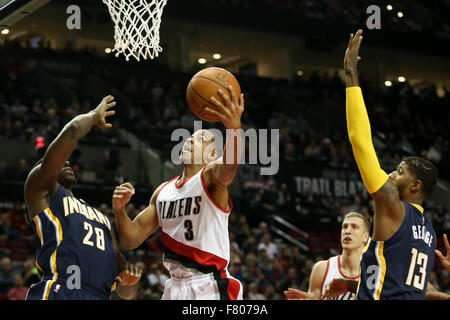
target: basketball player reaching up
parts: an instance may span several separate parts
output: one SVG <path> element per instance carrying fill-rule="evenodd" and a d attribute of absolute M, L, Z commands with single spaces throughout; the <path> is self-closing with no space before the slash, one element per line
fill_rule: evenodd
<path fill-rule="evenodd" d="M 166 282 L 162 299 L 195 300 L 242 299 L 242 284 L 231 276 L 227 269 L 230 259 L 230 244 L 228 232 L 228 218 L 233 206 L 228 194 L 228 187 L 232 182 L 238 170 L 238 160 L 242 152 L 242 138 L 238 133 L 241 126 L 241 115 L 244 109 L 244 99 L 242 93 L 239 99 L 230 85 L 230 99 L 222 90 L 218 91 L 225 101 L 226 106 L 215 99 L 211 98 L 218 111 L 207 108 L 206 112 L 219 118 L 227 130 L 227 136 L 223 156 L 219 157 L 214 148 L 214 136 L 209 130 L 198 130 L 186 141 L 180 154 L 184 167 L 182 175 L 160 185 L 152 195 L 148 207 L 138 214 L 132 222 L 124 209 L 134 192 L 134 188 L 129 182 L 116 187 L 113 197 L 113 205 L 116 215 L 116 221 L 119 233 L 119 247 L 126 250 L 135 249 L 159 227 L 161 232 L 164 248 L 163 262 L 172 277 Z M 198 154 L 201 149 L 201 161 L 194 161 Z"/>
<path fill-rule="evenodd" d="M 341 243 L 343 250 L 341 255 L 331 257 L 327 260 L 323 260 L 316 263 L 313 268 L 310 276 L 308 293 L 303 291 L 291 288 L 284 292 L 285 296 L 289 300 L 297 299 L 316 300 L 322 299 L 328 284 L 335 279 L 349 279 L 357 282 L 359 275 L 359 264 L 362 251 L 369 238 L 370 226 L 370 221 L 360 213 L 355 212 L 351 212 L 345 215 L 341 230 Z M 339 300 L 354 300 L 356 293 L 349 291 L 345 291 L 333 298 Z"/>
<path fill-rule="evenodd" d="M 344 60 L 344 66 L 346 78 L 346 116 L 348 133 L 354 156 L 364 183 L 375 203 L 372 238 L 363 251 L 360 264 L 361 270 L 356 298 L 361 300 L 372 299 L 376 300 L 387 299 L 424 299 L 427 288 L 428 279 L 434 263 L 436 240 L 435 231 L 423 213 L 422 203 L 432 192 L 437 182 L 437 170 L 431 162 L 419 157 L 409 157 L 400 162 L 396 170 L 388 175 L 380 166 L 373 146 L 369 119 L 359 84 L 357 66 L 361 59 L 358 55 L 362 37 L 362 30 L 358 30 L 355 35 L 351 34 Z"/>
<path fill-rule="evenodd" d="M 103 130 L 112 126 L 104 119 L 115 112 L 108 110 L 116 104 L 112 96 L 106 96 L 96 108 L 88 113 L 79 115 L 69 122 L 49 146 L 43 158 L 32 168 L 25 182 L 24 196 L 28 211 L 27 216 L 28 221 L 39 237 L 41 245 L 36 261 L 37 268 L 44 274 L 41 281 L 31 286 L 27 294 L 27 300 L 64 300 L 68 299 L 79 300 L 108 299 L 119 278 L 120 286 L 134 285 L 140 279 L 140 271 L 136 271 L 128 266 L 118 248 L 110 221 L 99 211 L 82 200 L 75 197 L 71 190 L 77 181 L 68 159 L 80 139 L 87 134 L 95 124 Z M 127 298 L 129 289 L 121 288 L 117 293 Z"/>

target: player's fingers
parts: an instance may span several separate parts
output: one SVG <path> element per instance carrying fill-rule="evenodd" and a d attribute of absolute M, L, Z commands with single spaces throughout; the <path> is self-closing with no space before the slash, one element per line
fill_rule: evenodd
<path fill-rule="evenodd" d="M 134 264 L 130 264 L 129 269 L 129 271 L 130 275 L 134 277 L 135 273 L 135 268 Z"/>
<path fill-rule="evenodd" d="M 224 115 L 221 113 L 208 107 L 205 107 L 204 111 L 205 115 L 206 115 L 218 118 L 221 122 L 224 118 Z"/>
<path fill-rule="evenodd" d="M 244 109 L 244 101 L 245 103 L 244 98 L 244 94 L 242 93 L 241 92 L 239 104 L 241 109 Z"/>
<path fill-rule="evenodd" d="M 352 44 L 352 41 L 354 37 L 353 33 L 351 33 L 349 39 L 348 48 L 350 48 Z"/>
<path fill-rule="evenodd" d="M 210 99 L 212 101 L 214 105 L 220 109 L 221 111 L 225 111 L 227 108 L 219 101 L 214 97 L 212 95 Z"/>
<path fill-rule="evenodd" d="M 363 39 L 363 38 L 361 35 L 358 40 L 356 50 L 359 50 L 360 48 L 361 43 Z"/>
<path fill-rule="evenodd" d="M 442 253 L 438 250 L 435 250 L 436 257 L 437 255 L 440 260 L 444 260 L 445 258 Z"/>
<path fill-rule="evenodd" d="M 232 100 L 230 99 L 230 95 L 229 97 L 222 89 L 219 89 L 218 92 L 224 100 L 227 106 L 230 106 L 232 104 Z"/>
<path fill-rule="evenodd" d="M 444 243 L 445 247 L 446 247 L 448 253 L 450 251 L 450 247 L 448 239 L 446 234 L 443 235 Z"/>
<path fill-rule="evenodd" d="M 118 186 L 116 186 L 116 189 L 123 190 L 134 190 L 134 187 L 130 184 L 129 183 L 127 184 L 123 183 L 125 184 L 122 184 Z"/>
<path fill-rule="evenodd" d="M 116 187 L 114 191 L 114 193 L 120 193 L 118 194 L 128 193 L 132 193 L 132 190 L 128 188 L 122 187 Z"/>
<path fill-rule="evenodd" d="M 105 114 L 105 116 L 111 116 L 115 114 L 115 111 L 113 110 L 111 111 L 107 111 Z"/>
<path fill-rule="evenodd" d="M 135 192 L 135 189 L 133 185 L 131 183 L 127 182 L 125 183 L 124 183 L 119 186 L 120 188 L 124 188 L 131 191 L 134 195 Z"/>
<path fill-rule="evenodd" d="M 231 96 L 231 100 L 233 103 L 233 104 L 237 105 L 239 104 L 238 99 L 236 93 L 234 89 L 230 84 L 228 87 L 228 91 L 229 91 Z"/>

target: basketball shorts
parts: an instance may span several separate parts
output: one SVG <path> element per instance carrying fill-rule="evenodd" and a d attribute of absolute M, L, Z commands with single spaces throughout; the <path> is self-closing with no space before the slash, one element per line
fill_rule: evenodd
<path fill-rule="evenodd" d="M 207 273 L 209 274 L 191 276 L 182 278 L 173 276 L 166 281 L 162 300 L 243 300 L 243 288 L 240 281 L 230 276 L 226 277 L 221 277 L 219 273 Z"/>
<path fill-rule="evenodd" d="M 83 285 L 80 289 L 72 288 L 67 287 L 67 280 L 58 277 L 57 281 L 52 281 L 52 277 L 44 277 L 41 281 L 32 285 L 29 289 L 27 295 L 26 300 L 109 300 L 109 295 L 98 292 L 92 288 L 83 287 Z"/>

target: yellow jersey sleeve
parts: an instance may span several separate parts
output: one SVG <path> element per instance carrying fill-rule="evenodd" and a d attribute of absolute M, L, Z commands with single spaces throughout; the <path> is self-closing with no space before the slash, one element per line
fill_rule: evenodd
<path fill-rule="evenodd" d="M 348 135 L 352 146 L 354 156 L 356 161 L 364 183 L 367 189 L 370 194 L 374 193 L 382 187 L 389 177 L 385 171 L 381 169 L 373 144 L 372 139 L 370 123 L 360 87 L 348 87 L 346 90 L 346 114 Z"/>

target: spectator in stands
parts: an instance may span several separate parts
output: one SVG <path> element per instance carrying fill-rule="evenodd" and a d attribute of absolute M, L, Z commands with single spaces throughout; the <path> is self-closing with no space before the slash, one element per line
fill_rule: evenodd
<path fill-rule="evenodd" d="M 248 286 L 247 299 L 245 300 L 266 300 L 266 297 L 262 294 L 257 291 L 257 285 L 255 282 L 251 282 Z"/>
<path fill-rule="evenodd" d="M 252 234 L 248 236 L 242 246 L 242 250 L 245 256 L 246 255 L 250 253 L 256 253 L 258 248 L 258 244 L 257 244 L 255 236 Z"/>
<path fill-rule="evenodd" d="M 25 158 L 20 158 L 17 167 L 14 171 L 14 179 L 21 181 L 25 181 L 26 177 L 27 178 L 30 168 L 30 167 Z"/>
<path fill-rule="evenodd" d="M 278 193 L 277 186 L 275 181 L 270 181 L 268 184 L 268 189 L 264 191 L 262 195 L 262 199 L 263 217 L 266 222 L 270 225 L 272 224 L 273 215 L 276 213 L 276 209 L 278 204 Z"/>
<path fill-rule="evenodd" d="M 14 287 L 9 290 L 7 294 L 9 300 L 25 300 L 27 293 L 27 292 L 29 288 L 28 287 L 24 285 L 24 281 L 21 274 L 18 273 L 14 275 L 13 279 Z"/>
<path fill-rule="evenodd" d="M 12 230 L 8 214 L 4 213 L 1 213 L 0 216 L 0 240 L 6 240 L 10 239 L 15 238 L 15 235 L 13 230 Z"/>
<path fill-rule="evenodd" d="M 266 233 L 269 233 L 270 235 L 269 227 L 267 223 L 263 221 L 261 221 L 258 226 L 258 228 L 255 232 L 256 242 L 257 240 L 258 244 L 263 241 L 263 238 Z"/>
<path fill-rule="evenodd" d="M 148 280 L 149 280 L 150 285 L 156 289 L 160 286 L 164 286 L 166 281 L 167 279 L 168 281 L 168 276 L 164 273 L 162 272 L 161 267 L 162 267 L 159 262 L 154 262 L 149 268 Z M 161 293 L 163 292 L 162 290 Z"/>
<path fill-rule="evenodd" d="M 301 280 L 297 273 L 297 269 L 292 267 L 288 268 L 288 273 L 286 279 L 282 282 L 281 287 L 280 285 L 282 291 L 288 290 L 288 288 L 295 288 L 300 289 L 302 288 L 301 284 Z"/>
<path fill-rule="evenodd" d="M 15 232 L 15 234 L 19 233 L 23 230 L 28 228 L 24 210 L 22 208 L 23 203 L 17 200 L 14 204 L 13 208 L 8 212 L 9 219 L 11 226 Z"/>
<path fill-rule="evenodd" d="M 12 269 L 12 263 L 10 258 L 8 257 L 4 257 L 0 262 L 0 294 L 7 294 L 9 290 L 13 287 L 14 283 L 14 281 Z"/>
<path fill-rule="evenodd" d="M 269 233 L 265 233 L 262 239 L 262 241 L 258 246 L 258 251 L 265 250 L 269 259 L 273 260 L 278 253 L 279 252 L 277 247 L 272 241 L 271 235 Z"/>

